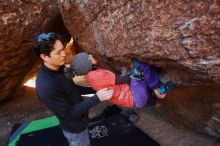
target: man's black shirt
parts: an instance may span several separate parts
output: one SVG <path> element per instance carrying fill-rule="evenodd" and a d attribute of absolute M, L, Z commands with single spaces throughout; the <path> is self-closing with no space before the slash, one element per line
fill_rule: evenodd
<path fill-rule="evenodd" d="M 89 120 L 88 115 L 88 110 L 100 102 L 96 94 L 93 97 L 85 99 L 82 99 L 81 95 L 83 94 L 96 93 L 91 88 L 83 87 L 74 84 L 73 80 L 69 79 L 65 76 L 63 71 L 64 67 L 62 65 L 58 71 L 55 71 L 48 68 L 43 64 L 42 64 L 39 70 L 36 81 L 36 90 L 38 98 L 52 111 L 54 112 L 54 113 L 60 121 L 60 125 L 63 130 L 74 133 L 77 133 L 82 131 L 85 130 L 88 125 Z"/>

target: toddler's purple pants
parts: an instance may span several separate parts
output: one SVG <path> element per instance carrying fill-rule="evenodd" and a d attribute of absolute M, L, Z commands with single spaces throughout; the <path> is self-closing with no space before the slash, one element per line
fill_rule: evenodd
<path fill-rule="evenodd" d="M 150 95 L 150 91 L 149 89 L 153 90 L 156 86 L 157 87 L 160 82 L 158 74 L 155 69 L 154 69 L 148 64 L 140 62 L 141 68 L 142 70 L 146 81 L 142 81 L 133 79 L 132 78 L 130 87 L 133 98 L 133 108 L 138 108 L 142 107 L 147 103 L 153 105 L 151 104 L 156 104 L 157 100 L 154 96 L 154 98 L 148 98 L 152 95 Z"/>

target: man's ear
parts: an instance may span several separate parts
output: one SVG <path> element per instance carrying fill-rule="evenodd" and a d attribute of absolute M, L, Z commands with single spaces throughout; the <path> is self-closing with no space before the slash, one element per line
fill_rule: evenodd
<path fill-rule="evenodd" d="M 48 57 L 47 55 L 43 54 L 41 54 L 40 57 L 43 61 L 47 61 Z"/>

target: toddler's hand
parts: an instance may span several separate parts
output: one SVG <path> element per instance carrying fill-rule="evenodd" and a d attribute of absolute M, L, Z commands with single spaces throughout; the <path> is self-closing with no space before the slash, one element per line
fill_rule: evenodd
<path fill-rule="evenodd" d="M 154 92 L 157 98 L 162 99 L 166 97 L 166 93 L 162 94 L 160 94 L 156 91 L 158 90 L 154 90 Z"/>

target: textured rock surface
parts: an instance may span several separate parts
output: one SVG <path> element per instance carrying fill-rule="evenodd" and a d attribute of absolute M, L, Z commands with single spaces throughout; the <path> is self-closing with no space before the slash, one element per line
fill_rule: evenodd
<path fill-rule="evenodd" d="M 32 39 L 36 32 L 41 31 L 54 31 L 64 33 L 66 37 L 68 34 L 64 27 L 62 19 L 59 10 L 58 6 L 53 0 L 43 1 L 45 0 L 35 1 L 36 0 L 29 1 L 11 0 L 7 1 L 3 0 L 0 0 L 0 60 L 1 64 L 0 71 L 0 89 L 1 87 L 0 96 L 0 100 L 1 100 L 8 96 L 21 84 L 24 77 L 34 64 L 36 59 L 33 55 L 31 49 L 31 43 Z"/>
<path fill-rule="evenodd" d="M 178 85 L 188 85 L 183 91 L 187 93 L 190 87 L 195 84 L 199 85 L 198 89 L 190 90 L 189 94 L 183 95 L 187 98 L 177 98 L 181 95 L 174 95 L 164 104 L 169 105 L 177 104 L 175 106 L 177 111 L 179 110 L 181 114 L 174 112 L 169 106 L 165 106 L 164 111 L 169 119 L 175 124 L 188 126 L 187 127 L 198 131 L 208 133 L 215 136 L 220 137 L 220 125 L 219 108 L 220 99 L 217 95 L 220 93 L 219 86 L 215 85 L 216 94 L 214 98 L 211 93 L 213 88 L 209 90 L 203 90 L 205 84 L 215 83 L 219 83 L 220 75 L 220 19 L 220 0 L 176 1 L 158 1 L 152 0 L 148 1 L 140 0 L 124 0 L 120 1 L 92 0 L 88 1 L 72 0 L 59 0 L 61 12 L 66 26 L 74 39 L 83 50 L 94 53 L 99 60 L 103 59 L 104 64 L 109 62 L 110 66 L 116 66 L 118 62 L 124 64 L 130 61 L 132 57 L 135 57 L 159 67 L 165 73 L 164 78 L 170 78 Z M 198 98 L 193 98 L 199 91 Z M 193 108 L 193 114 L 190 113 Z M 183 106 L 184 103 L 188 107 Z M 208 93 L 203 94 L 204 91 Z M 177 118 L 179 116 L 182 118 Z"/>
<path fill-rule="evenodd" d="M 166 70 L 169 69 L 169 73 L 176 83 L 196 83 L 204 81 L 219 81 L 220 61 L 219 57 L 220 55 L 220 36 L 218 32 L 220 31 L 220 2 L 215 0 L 201 1 L 165 1 L 123 0 L 119 2 L 113 1 L 100 0 L 82 1 L 60 0 L 60 5 L 64 22 L 75 39 L 84 50 L 108 57 L 110 60 L 123 62 L 124 63 L 134 57 L 138 58 L 156 65 Z M 194 76 L 190 76 L 193 72 Z"/>

